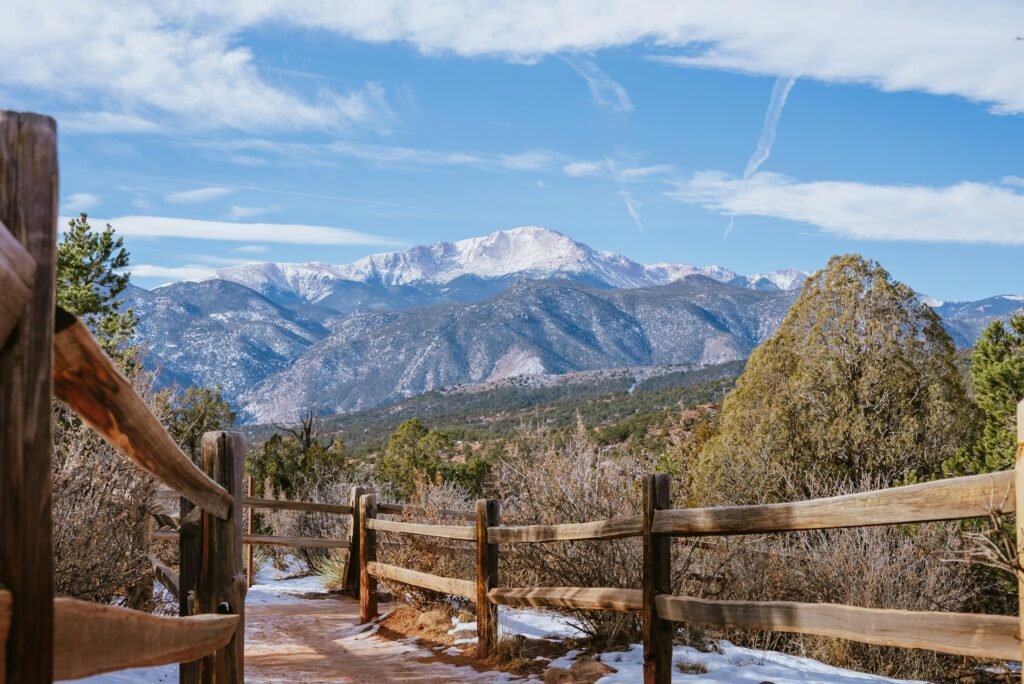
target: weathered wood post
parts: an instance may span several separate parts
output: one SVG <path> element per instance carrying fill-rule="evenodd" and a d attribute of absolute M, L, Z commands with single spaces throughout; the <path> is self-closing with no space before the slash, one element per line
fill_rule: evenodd
<path fill-rule="evenodd" d="M 349 556 L 346 562 L 344 590 L 351 593 L 354 597 L 358 597 L 361 583 L 360 578 L 359 550 L 360 542 L 360 501 L 362 496 L 367 493 L 371 493 L 372 489 L 358 485 L 351 488 L 350 501 L 352 511 L 348 534 L 348 540 Z"/>
<path fill-rule="evenodd" d="M 187 499 L 183 496 L 179 500 L 180 525 L 179 532 L 179 616 L 186 617 L 194 614 L 194 600 L 196 585 L 200 567 L 201 551 L 200 529 L 197 522 L 189 523 L 189 517 L 196 507 Z M 179 684 L 199 684 L 199 661 L 179 663 Z"/>
<path fill-rule="evenodd" d="M 51 118 L 33 114 L 0 111 L 0 221 L 13 239 L 6 240 L 17 261 L 12 264 L 0 256 L 0 271 L 9 269 L 33 281 L 13 326 L 0 342 L 0 552 L 0 581 L 12 594 L 12 614 L 6 646 L 6 682 L 24 684 L 53 681 L 54 599 L 51 466 L 52 444 L 52 379 L 58 179 L 56 122 Z M 0 299 L 14 299 L 15 292 L 2 291 Z M 24 250 L 13 247 L 15 240 Z"/>
<path fill-rule="evenodd" d="M 359 595 L 360 603 L 360 623 L 365 624 L 377 617 L 378 613 L 376 586 L 376 580 L 369 572 L 369 563 L 376 561 L 375 531 L 367 527 L 367 521 L 376 518 L 377 512 L 377 504 L 376 495 L 372 492 L 360 496 L 358 501 L 359 517 L 359 540 L 358 549 L 360 577 Z"/>
<path fill-rule="evenodd" d="M 234 499 L 228 519 L 222 520 L 204 511 L 201 517 L 202 543 L 200 565 L 195 592 L 196 613 L 237 614 L 240 619 L 235 635 L 226 646 L 200 661 L 200 681 L 221 684 L 242 684 L 244 676 L 244 610 L 247 587 L 242 558 L 242 533 L 243 513 L 242 498 L 244 463 L 246 448 L 244 437 L 239 432 L 206 432 L 202 439 L 202 463 L 204 471 L 233 495 Z"/>
<path fill-rule="evenodd" d="M 490 602 L 488 592 L 498 584 L 499 545 L 487 542 L 488 528 L 498 526 L 500 521 L 500 501 L 491 499 L 481 499 L 476 502 L 477 562 L 477 599 L 476 603 L 477 617 L 477 632 L 478 636 L 477 653 L 478 658 L 486 658 L 492 654 L 498 638 L 498 607 Z"/>
<path fill-rule="evenodd" d="M 1024 559 L 1024 401 L 1020 401 L 1017 407 L 1017 447 L 1015 471 L 1016 536 L 1018 575 L 1018 592 L 1020 624 L 1018 636 L 1024 637 L 1024 573 L 1021 569 L 1021 564 Z M 1021 641 L 1022 657 L 1024 663 L 1024 638 Z M 1024 673 L 1022 673 L 1022 681 L 1024 681 Z"/>
<path fill-rule="evenodd" d="M 645 477 L 643 481 L 643 571 L 642 587 L 643 601 L 642 622 L 644 661 L 643 667 L 645 684 L 667 684 L 671 681 L 673 627 L 672 622 L 658 618 L 655 597 L 660 594 L 671 594 L 671 537 L 651 533 L 655 511 L 669 509 L 671 476 L 665 473 Z"/>
<path fill-rule="evenodd" d="M 247 587 L 252 587 L 254 580 L 254 545 L 248 544 L 246 547 L 246 569 Z M 247 532 L 250 536 L 254 534 L 254 521 L 255 509 L 249 506 L 246 513 L 247 519 Z M 251 476 L 247 482 L 247 494 L 250 498 L 254 496 L 253 478 Z"/>

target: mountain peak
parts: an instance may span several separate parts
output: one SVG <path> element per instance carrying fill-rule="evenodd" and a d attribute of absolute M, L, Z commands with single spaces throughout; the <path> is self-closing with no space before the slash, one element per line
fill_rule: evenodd
<path fill-rule="evenodd" d="M 793 270 L 758 274 L 746 277 L 719 266 L 698 267 L 687 264 L 661 263 L 645 266 L 619 254 L 597 250 L 562 233 L 543 226 L 527 225 L 492 232 L 484 236 L 412 247 L 403 251 L 375 254 L 345 265 L 332 265 L 321 263 L 297 264 L 251 264 L 219 270 L 216 277 L 234 281 L 265 293 L 285 294 L 310 302 L 319 302 L 333 293 L 340 282 L 389 288 L 408 286 L 444 287 L 460 278 L 469 277 L 494 283 L 507 278 L 534 279 L 567 278 L 605 287 L 620 288 L 646 287 L 669 283 L 691 275 L 702 275 L 740 287 L 787 290 L 797 289 L 808 274 Z"/>

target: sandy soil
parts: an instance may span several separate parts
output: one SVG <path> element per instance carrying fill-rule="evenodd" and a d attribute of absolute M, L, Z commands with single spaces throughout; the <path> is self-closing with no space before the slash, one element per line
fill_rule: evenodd
<path fill-rule="evenodd" d="M 331 596 L 323 599 L 246 606 L 246 682 L 364 682 L 378 684 L 385 682 L 486 682 L 513 681 L 508 675 L 492 672 L 478 672 L 471 667 L 457 664 L 459 657 L 447 657 L 417 645 L 411 640 L 394 640 L 378 634 L 379 626 L 359 629 L 358 602 L 348 598 Z"/>

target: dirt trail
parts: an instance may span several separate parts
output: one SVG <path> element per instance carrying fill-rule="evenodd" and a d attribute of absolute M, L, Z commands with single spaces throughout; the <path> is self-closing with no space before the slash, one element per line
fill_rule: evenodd
<path fill-rule="evenodd" d="M 333 596 L 326 598 L 246 606 L 246 682 L 325 682 L 382 684 L 388 682 L 487 682 L 510 681 L 509 677 L 500 673 L 478 672 L 467 666 L 459 666 L 439 661 L 432 652 L 405 640 L 396 642 L 376 636 L 376 626 L 359 631 L 359 605 L 354 599 Z"/>

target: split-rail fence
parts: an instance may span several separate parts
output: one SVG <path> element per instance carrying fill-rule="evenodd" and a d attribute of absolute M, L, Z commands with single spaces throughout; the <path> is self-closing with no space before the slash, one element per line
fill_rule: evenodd
<path fill-rule="evenodd" d="M 462 597 L 477 604 L 478 656 L 489 656 L 498 640 L 498 605 L 632 612 L 642 619 L 645 682 L 662 684 L 671 680 L 674 623 L 821 635 L 880 645 L 923 649 L 993 660 L 1022 660 L 1021 618 L 1009 616 L 894 610 L 793 602 L 720 601 L 671 594 L 671 538 L 755 534 L 955 520 L 1024 511 L 1024 401 L 1018 409 L 1018 456 L 1015 470 L 807 501 L 738 507 L 671 509 L 667 474 L 644 477 L 641 514 L 608 520 L 554 525 L 503 526 L 497 500 L 479 500 L 474 511 L 447 511 L 466 525 L 434 525 L 384 519 L 383 514 L 416 513 L 412 507 L 382 502 L 369 489 L 353 487 L 351 505 L 276 501 L 243 494 L 244 439 L 236 432 L 211 432 L 202 437 L 202 468 L 182 452 L 78 319 L 55 306 L 57 194 L 56 124 L 49 117 L 0 111 L 0 646 L 0 683 L 35 684 L 142 666 L 181 662 L 181 682 L 243 682 L 246 575 L 252 580 L 252 545 L 341 547 L 350 550 L 345 585 L 359 596 L 362 623 L 377 618 L 377 579 L 392 581 Z M 180 617 L 168 617 L 54 596 L 50 466 L 52 448 L 51 403 L 56 396 L 122 454 L 179 494 L 182 502 L 177 530 L 152 532 L 152 538 L 178 538 L 179 575 L 153 558 L 158 579 L 179 596 Z M 641 588 L 565 587 L 502 587 L 499 580 L 500 545 L 641 538 L 643 551 Z M 476 545 L 476 578 L 443 577 L 377 562 L 377 532 L 430 536 Z M 332 540 L 258 535 L 242 530 L 245 506 L 351 515 L 348 539 Z M 1018 558 L 1024 553 L 1024 526 L 1017 520 Z M 248 569 L 243 559 L 243 544 L 249 544 Z"/>

